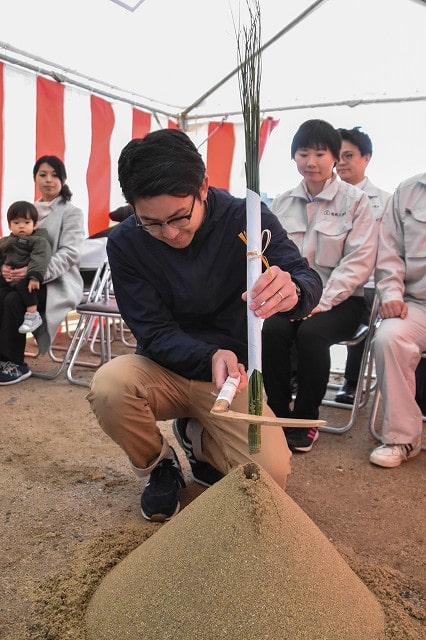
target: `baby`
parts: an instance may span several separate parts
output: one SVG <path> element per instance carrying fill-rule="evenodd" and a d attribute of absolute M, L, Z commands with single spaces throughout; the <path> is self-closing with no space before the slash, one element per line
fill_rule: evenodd
<path fill-rule="evenodd" d="M 0 239 L 0 265 L 4 264 L 14 269 L 27 267 L 26 276 L 21 280 L 12 282 L 0 275 L 0 288 L 6 288 L 17 292 L 21 297 L 26 308 L 23 322 L 19 328 L 20 333 L 34 332 L 42 323 L 42 319 L 38 309 L 39 298 L 38 294 L 52 253 L 46 229 L 37 229 L 38 211 L 32 203 L 25 201 L 17 201 L 10 206 L 7 213 L 8 226 L 11 232 L 9 236 Z"/>

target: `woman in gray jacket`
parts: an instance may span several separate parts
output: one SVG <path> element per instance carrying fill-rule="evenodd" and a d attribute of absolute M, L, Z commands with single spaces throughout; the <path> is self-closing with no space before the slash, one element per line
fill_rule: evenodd
<path fill-rule="evenodd" d="M 82 211 L 70 202 L 72 194 L 66 182 L 66 171 L 63 162 L 55 156 L 47 155 L 39 158 L 33 168 L 34 181 L 42 197 L 35 203 L 39 216 L 38 227 L 46 230 L 52 247 L 52 256 L 49 262 L 41 292 L 41 305 L 43 324 L 35 333 L 40 354 L 47 352 L 61 323 L 69 312 L 80 302 L 83 291 L 83 283 L 79 269 L 80 256 L 84 237 L 84 221 Z M 24 359 L 26 336 L 18 331 L 22 318 L 22 300 L 12 291 L 6 296 L 0 297 L 0 385 L 14 384 L 29 377 L 32 373 Z M 15 270 L 3 264 L 0 272 L 6 281 L 13 282 L 25 277 L 26 267 Z"/>

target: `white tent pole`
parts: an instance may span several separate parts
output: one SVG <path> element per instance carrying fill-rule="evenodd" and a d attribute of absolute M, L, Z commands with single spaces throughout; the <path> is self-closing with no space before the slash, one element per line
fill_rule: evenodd
<path fill-rule="evenodd" d="M 269 113 L 273 113 L 285 111 L 309 109 L 343 106 L 347 106 L 353 108 L 363 105 L 381 104 L 392 103 L 390 104 L 413 102 L 426 101 L 426 95 L 420 95 L 416 96 L 407 96 L 365 99 L 351 99 L 331 102 L 311 103 L 274 107 L 270 107 L 261 109 L 262 115 Z M 225 115 L 223 112 L 202 114 L 202 119 L 228 118 L 234 116 L 241 116 L 241 111 L 228 111 Z M 188 116 L 186 120 L 200 120 L 200 115 Z M 426 1 L 426 0 L 413 0 L 416 1 Z"/>
<path fill-rule="evenodd" d="M 15 48 L 4 42 L 0 42 L 0 48 L 32 60 L 37 63 L 51 67 L 50 69 L 28 61 L 13 57 L 0 51 L 0 60 L 29 70 L 41 75 L 53 78 L 56 82 L 66 83 L 114 100 L 119 100 L 155 114 L 157 113 L 167 117 L 176 118 L 176 111 L 180 108 L 173 105 L 165 105 L 161 108 L 156 106 L 143 103 L 134 98 L 132 96 L 144 98 L 151 101 L 151 99 L 145 96 L 138 96 L 138 94 L 130 94 L 132 98 L 122 94 L 130 95 L 128 91 L 112 86 L 68 68 L 59 66 L 54 63 L 21 50 Z M 95 84 L 87 84 L 78 78 L 86 80 Z M 170 106 L 173 111 L 169 111 L 165 110 L 165 106 Z M 71 74 L 75 77 L 73 79 L 67 74 Z M 109 87 L 110 90 L 103 89 L 102 87 Z M 152 99 L 152 103 L 157 102 Z"/>

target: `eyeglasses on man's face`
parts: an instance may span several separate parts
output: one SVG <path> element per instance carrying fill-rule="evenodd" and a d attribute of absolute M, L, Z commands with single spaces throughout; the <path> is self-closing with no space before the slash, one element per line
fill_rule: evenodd
<path fill-rule="evenodd" d="M 346 151 L 346 152 L 341 153 L 339 158 L 339 162 L 346 162 L 350 163 L 355 157 L 359 157 L 356 154 L 350 151 Z"/>
<path fill-rule="evenodd" d="M 141 222 L 141 217 L 136 211 L 135 214 L 136 226 L 139 228 L 144 230 L 153 235 L 157 235 L 161 233 L 164 226 L 169 226 L 173 228 L 180 229 L 184 228 L 189 225 L 190 221 L 192 217 L 195 203 L 195 196 L 193 196 L 193 201 L 189 213 L 183 216 L 179 216 L 163 222 L 153 222 L 145 224 Z"/>

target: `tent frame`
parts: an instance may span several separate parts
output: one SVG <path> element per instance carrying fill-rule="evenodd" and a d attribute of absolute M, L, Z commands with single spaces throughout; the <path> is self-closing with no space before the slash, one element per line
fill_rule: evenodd
<path fill-rule="evenodd" d="M 21 67 L 41 75 L 52 78 L 58 82 L 75 86 L 90 92 L 114 101 L 120 101 L 149 112 L 155 117 L 161 115 L 175 120 L 180 128 L 186 132 L 191 121 L 198 122 L 216 118 L 228 119 L 230 117 L 242 117 L 242 110 L 217 113 L 201 114 L 193 113 L 197 106 L 221 87 L 230 79 L 238 73 L 241 65 L 236 67 L 188 106 L 183 109 L 174 105 L 160 103 L 153 99 L 139 94 L 135 94 L 118 87 L 85 75 L 66 67 L 61 66 L 44 58 L 38 57 L 0 41 L 0 61 Z M 291 110 L 312 109 L 339 106 L 347 106 L 352 108 L 362 105 L 426 101 L 426 95 L 417 95 L 413 96 L 401 96 L 365 99 L 349 99 L 345 100 L 294 105 L 284 105 L 262 109 L 262 114 L 281 112 Z M 288 33 L 315 11 L 325 4 L 326 0 L 316 0 L 280 30 L 261 47 L 261 52 Z M 426 0 L 409 0 L 425 6 Z"/>

